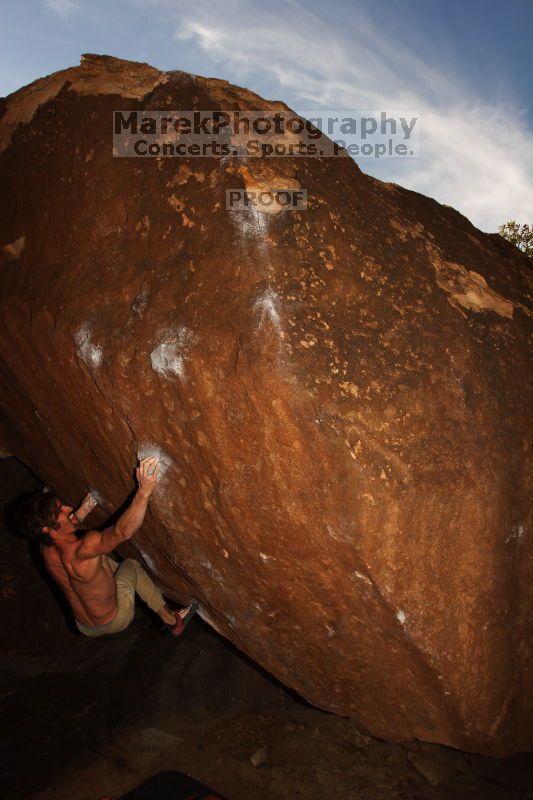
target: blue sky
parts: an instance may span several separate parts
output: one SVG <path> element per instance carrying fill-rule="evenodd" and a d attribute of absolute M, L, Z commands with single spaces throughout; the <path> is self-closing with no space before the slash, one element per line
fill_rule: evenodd
<path fill-rule="evenodd" d="M 220 77 L 248 87 L 270 99 L 281 99 L 297 111 L 337 108 L 360 110 L 414 109 L 420 116 L 421 157 L 413 159 L 359 159 L 362 170 L 382 179 L 394 181 L 456 207 L 483 230 L 495 230 L 500 222 L 513 218 L 530 224 L 533 220 L 533 96 L 531 40 L 533 25 L 533 0 L 371 0 L 331 0 L 327 3 L 286 0 L 197 0 L 193 3 L 170 0 L 2 0 L 0 15 L 0 95 L 8 94 L 37 78 L 78 63 L 82 52 L 96 52 L 147 62 L 161 69 L 180 69 L 207 76 Z"/>

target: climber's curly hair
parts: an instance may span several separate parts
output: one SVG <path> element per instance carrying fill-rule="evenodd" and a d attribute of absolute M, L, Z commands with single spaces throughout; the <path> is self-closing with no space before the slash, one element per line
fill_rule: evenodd
<path fill-rule="evenodd" d="M 23 494 L 17 503 L 15 511 L 15 517 L 17 528 L 21 535 L 47 546 L 51 546 L 53 541 L 49 534 L 43 532 L 42 527 L 48 527 L 52 529 L 58 528 L 57 519 L 60 510 L 57 497 L 51 492 L 45 492 L 39 490 L 34 492 Z"/>

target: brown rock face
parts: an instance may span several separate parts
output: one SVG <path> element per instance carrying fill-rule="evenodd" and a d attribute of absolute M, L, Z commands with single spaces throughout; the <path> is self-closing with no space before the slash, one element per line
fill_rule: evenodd
<path fill-rule="evenodd" d="M 45 78 L 0 101 L 2 212 L 0 218 L 0 288 L 3 312 L 0 363 L 4 446 L 71 502 L 90 487 L 98 491 L 106 513 L 121 505 L 132 486 L 132 470 L 138 454 L 157 451 L 165 469 L 144 526 L 130 547 L 175 599 L 200 598 L 204 618 L 272 673 L 322 709 L 353 716 L 376 736 L 394 740 L 415 737 L 491 754 L 507 754 L 533 746 L 531 651 L 533 583 L 528 435 L 532 394 L 528 358 L 528 259 L 498 236 L 482 234 L 457 212 L 426 197 L 365 176 L 350 159 L 133 159 L 112 157 L 112 112 L 116 109 L 284 109 L 227 83 L 103 57 L 86 57 L 80 66 Z M 225 211 L 225 191 L 247 185 L 307 188 L 308 211 L 274 214 Z"/>

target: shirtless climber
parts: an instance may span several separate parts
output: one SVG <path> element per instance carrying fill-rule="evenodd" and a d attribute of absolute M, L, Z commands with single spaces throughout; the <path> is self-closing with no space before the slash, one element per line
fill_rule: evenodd
<path fill-rule="evenodd" d="M 24 498 L 18 509 L 18 523 L 21 533 L 40 542 L 40 551 L 46 567 L 62 590 L 72 609 L 77 627 L 85 636 L 94 637 L 121 632 L 133 621 L 135 592 L 157 614 L 175 636 L 181 634 L 196 611 L 196 601 L 174 613 L 166 604 L 163 595 L 137 561 L 130 557 L 119 563 L 109 556 L 119 545 L 133 537 L 143 523 L 150 496 L 156 486 L 159 469 L 157 457 L 142 459 L 136 469 L 138 487 L 130 504 L 114 525 L 101 532 L 89 530 L 84 532 L 79 530 L 79 525 L 97 504 L 89 493 L 76 513 L 51 493 L 37 492 Z"/>

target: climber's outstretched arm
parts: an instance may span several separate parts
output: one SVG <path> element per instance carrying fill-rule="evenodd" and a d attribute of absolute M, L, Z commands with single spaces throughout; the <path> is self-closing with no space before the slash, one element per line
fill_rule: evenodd
<path fill-rule="evenodd" d="M 155 488 L 159 472 L 158 459 L 154 457 L 141 460 L 136 471 L 138 488 L 130 504 L 114 525 L 102 532 L 92 531 L 85 534 L 79 547 L 76 552 L 76 557 L 81 560 L 86 560 L 110 553 L 119 545 L 133 536 L 140 528 L 144 520 L 150 496 Z"/>

